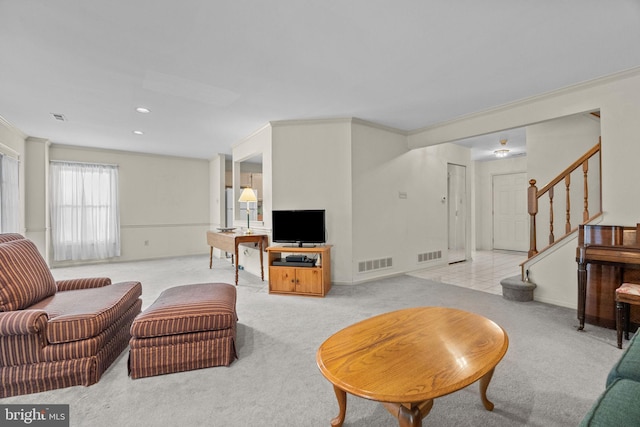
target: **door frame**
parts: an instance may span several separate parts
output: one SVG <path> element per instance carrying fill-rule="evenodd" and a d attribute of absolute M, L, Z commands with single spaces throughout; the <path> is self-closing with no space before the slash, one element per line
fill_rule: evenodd
<path fill-rule="evenodd" d="M 470 219 L 471 211 L 470 207 L 468 178 L 467 169 L 467 165 L 449 162 L 447 162 L 447 263 L 449 264 L 467 261 L 470 257 L 470 243 L 469 239 L 470 225 Z M 450 251 L 451 243 L 450 237 L 451 231 L 451 217 L 450 213 L 451 207 L 451 185 L 450 175 L 452 166 L 461 168 L 464 172 L 463 183 L 463 195 L 462 200 L 463 204 L 462 223 L 464 226 L 464 236 L 462 240 L 464 247 L 462 251 L 463 257 L 459 259 L 452 259 Z"/>

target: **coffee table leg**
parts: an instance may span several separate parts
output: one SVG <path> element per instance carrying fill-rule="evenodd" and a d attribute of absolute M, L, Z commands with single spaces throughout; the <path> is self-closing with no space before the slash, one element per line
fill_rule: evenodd
<path fill-rule="evenodd" d="M 336 397 L 338 401 L 339 409 L 339 413 L 331 422 L 331 427 L 341 427 L 344 423 L 346 412 L 347 396 L 345 391 L 341 389 L 334 385 L 334 390 Z"/>
<path fill-rule="evenodd" d="M 384 407 L 398 420 L 400 427 L 418 427 L 422 426 L 421 420 L 427 416 L 432 409 L 434 401 L 431 399 L 420 403 L 404 404 L 385 402 L 381 402 Z"/>
<path fill-rule="evenodd" d="M 481 378 L 479 383 L 482 402 L 484 406 L 488 411 L 492 411 L 494 408 L 494 404 L 487 399 L 486 394 L 487 389 L 494 373 L 494 369 L 492 369 Z"/>
<path fill-rule="evenodd" d="M 412 406 L 412 408 L 408 408 L 404 405 L 400 405 L 398 415 L 399 427 L 422 427 L 422 420 L 423 416 L 421 414 L 420 408 L 416 406 Z M 431 404 L 434 401 L 430 400 Z"/>

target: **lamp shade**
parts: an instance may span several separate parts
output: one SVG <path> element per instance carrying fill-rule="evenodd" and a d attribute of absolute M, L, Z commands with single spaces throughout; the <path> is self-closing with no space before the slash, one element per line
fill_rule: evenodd
<path fill-rule="evenodd" d="M 257 198 L 254 192 L 251 188 L 247 187 L 248 188 L 244 188 L 238 200 L 240 202 L 256 202 Z"/>

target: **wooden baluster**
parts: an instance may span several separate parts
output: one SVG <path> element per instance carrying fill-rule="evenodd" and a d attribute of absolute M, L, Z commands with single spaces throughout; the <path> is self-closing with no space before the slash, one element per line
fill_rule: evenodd
<path fill-rule="evenodd" d="M 550 222 L 550 226 L 549 243 L 550 245 L 554 243 L 555 240 L 553 230 L 554 232 L 554 228 L 553 224 L 554 220 L 553 213 L 553 203 L 554 191 L 554 187 L 551 187 L 548 191 L 549 195 L 549 199 L 550 209 L 549 214 Z"/>
<path fill-rule="evenodd" d="M 538 199 L 547 192 L 549 192 L 549 245 L 555 244 L 555 231 L 553 206 L 554 200 L 554 188 L 564 180 L 566 189 L 566 214 L 565 235 L 570 234 L 572 230 L 571 223 L 571 205 L 570 194 L 571 174 L 582 166 L 584 178 L 584 199 L 583 222 L 585 223 L 590 220 L 589 208 L 588 161 L 596 155 L 599 156 L 594 160 L 601 164 L 600 157 L 600 142 L 571 165 L 539 190 L 536 186 L 536 180 L 529 180 L 530 187 L 528 189 L 528 212 L 530 216 L 530 248 L 527 256 L 532 257 L 538 253 L 536 240 L 537 236 L 536 221 L 536 217 L 538 210 Z M 598 214 L 602 214 L 602 184 L 600 181 L 600 192 L 599 197 L 600 201 Z"/>
<path fill-rule="evenodd" d="M 584 186 L 584 206 L 583 219 L 583 223 L 585 223 L 589 220 L 588 201 L 588 160 L 585 160 L 583 163 Z"/>
<path fill-rule="evenodd" d="M 528 189 L 528 212 L 530 216 L 530 249 L 528 252 L 528 257 L 531 257 L 538 253 L 536 246 L 536 215 L 538 211 L 538 200 L 537 193 L 536 180 L 532 178 L 529 182 L 530 186 Z"/>
<path fill-rule="evenodd" d="M 569 234 L 571 232 L 570 215 L 570 174 L 567 174 L 565 178 L 566 194 L 566 219 L 565 234 Z"/>

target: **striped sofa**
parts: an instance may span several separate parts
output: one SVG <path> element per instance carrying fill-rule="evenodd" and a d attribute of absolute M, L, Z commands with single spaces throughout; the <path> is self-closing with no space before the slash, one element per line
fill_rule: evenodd
<path fill-rule="evenodd" d="M 55 281 L 48 267 L 33 242 L 17 234 L 0 234 L 0 397 L 19 395 L 78 385 L 88 386 L 97 382 L 102 374 L 127 347 L 130 336 L 130 327 L 135 317 L 141 310 L 141 283 L 132 281 L 112 284 L 109 278 L 96 278 Z"/>

